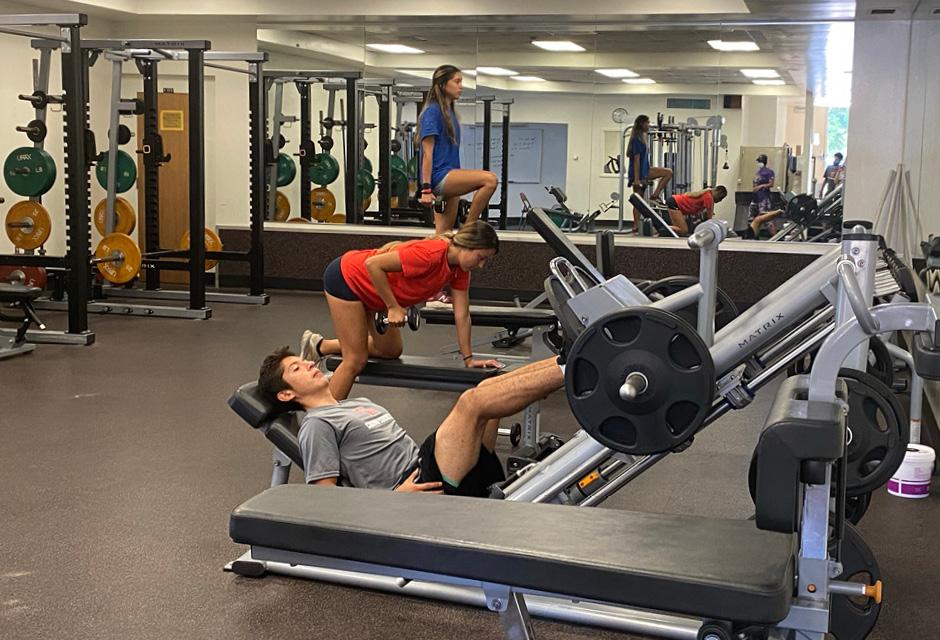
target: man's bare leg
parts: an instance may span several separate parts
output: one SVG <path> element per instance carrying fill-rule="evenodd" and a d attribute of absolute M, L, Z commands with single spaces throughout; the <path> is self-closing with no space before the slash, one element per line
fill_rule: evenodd
<path fill-rule="evenodd" d="M 435 459 L 445 481 L 456 487 L 477 462 L 481 445 L 485 446 L 484 437 L 490 431 L 495 432 L 493 421 L 517 413 L 534 402 L 543 398 L 564 385 L 564 374 L 554 357 L 528 365 L 510 373 L 490 379 L 475 388 L 463 393 L 452 410 L 439 427 L 435 441 Z M 495 448 L 495 434 L 491 440 Z"/>

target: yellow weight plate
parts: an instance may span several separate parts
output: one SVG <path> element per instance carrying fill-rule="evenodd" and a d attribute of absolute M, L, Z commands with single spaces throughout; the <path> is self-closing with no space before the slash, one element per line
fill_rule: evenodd
<path fill-rule="evenodd" d="M 308 224 L 313 224 L 313 222 L 305 219 L 301 217 L 293 217 L 286 220 L 287 223 Z"/>
<path fill-rule="evenodd" d="M 287 196 L 278 190 L 276 194 L 276 198 L 275 221 L 284 222 L 290 217 L 291 207 Z"/>
<path fill-rule="evenodd" d="M 366 197 L 363 201 L 360 202 L 360 212 L 364 212 L 368 210 L 371 205 L 372 201 L 371 195 Z"/>
<path fill-rule="evenodd" d="M 112 258 L 112 260 L 97 263 L 97 269 L 104 279 L 115 284 L 124 284 L 129 282 L 137 276 L 141 267 L 142 259 L 141 252 L 132 238 L 126 234 L 118 233 L 113 233 L 104 237 L 96 248 L 95 255 L 96 259 Z"/>
<path fill-rule="evenodd" d="M 346 218 L 345 214 L 333 214 L 325 221 L 329 223 L 341 224 L 346 222 Z"/>
<path fill-rule="evenodd" d="M 335 212 L 336 206 L 336 201 L 335 197 L 329 189 L 325 187 L 319 187 L 311 190 L 310 194 L 311 212 L 312 217 L 319 221 L 325 221 Z"/>
<path fill-rule="evenodd" d="M 214 230 L 205 227 L 204 232 L 204 242 L 206 251 L 221 251 L 223 247 L 221 240 Z M 188 229 L 184 233 L 180 241 L 180 249 L 189 249 L 190 243 L 190 237 Z M 205 271 L 210 270 L 217 265 L 218 261 L 213 259 L 207 259 L 205 262 Z"/>
<path fill-rule="evenodd" d="M 115 227 L 113 232 L 130 235 L 136 227 L 136 214 L 133 207 L 130 202 L 123 198 L 118 196 L 115 200 Z M 106 222 L 107 198 L 104 198 L 99 202 L 94 211 L 94 221 L 95 227 L 102 236 L 107 235 Z"/>
<path fill-rule="evenodd" d="M 16 247 L 25 250 L 37 249 L 43 245 L 49 237 L 51 232 L 51 218 L 44 206 L 39 203 L 31 201 L 21 201 L 12 205 L 6 216 L 6 231 L 9 238 Z"/>

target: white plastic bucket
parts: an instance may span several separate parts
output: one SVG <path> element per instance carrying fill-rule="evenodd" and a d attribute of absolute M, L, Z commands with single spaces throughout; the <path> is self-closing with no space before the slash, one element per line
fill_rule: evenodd
<path fill-rule="evenodd" d="M 932 448 L 917 444 L 909 444 L 903 461 L 898 470 L 888 483 L 888 492 L 893 495 L 908 498 L 926 498 L 930 492 L 930 481 L 934 469 L 935 453 Z"/>

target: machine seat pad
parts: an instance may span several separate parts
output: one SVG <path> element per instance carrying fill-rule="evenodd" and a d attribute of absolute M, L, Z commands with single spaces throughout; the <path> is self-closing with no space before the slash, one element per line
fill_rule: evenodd
<path fill-rule="evenodd" d="M 14 303 L 19 302 L 36 300 L 42 293 L 42 288 L 31 286 L 25 286 L 21 284 L 15 284 L 0 282 L 0 302 Z"/>
<path fill-rule="evenodd" d="M 777 623 L 786 616 L 792 599 L 795 536 L 757 530 L 753 522 L 540 504 L 309 485 L 289 484 L 272 488 L 237 506 L 230 519 L 230 536 L 238 543 L 544 591 L 578 599 L 588 599 L 695 616 L 759 624 Z"/>
<path fill-rule="evenodd" d="M 473 326 L 499 327 L 510 329 L 544 327 L 552 327 L 557 321 L 554 312 L 550 309 L 489 306 L 470 306 L 470 313 Z M 455 322 L 453 308 L 432 308 L 424 307 L 421 311 L 422 318 L 429 324 L 440 324 L 453 325 Z"/>

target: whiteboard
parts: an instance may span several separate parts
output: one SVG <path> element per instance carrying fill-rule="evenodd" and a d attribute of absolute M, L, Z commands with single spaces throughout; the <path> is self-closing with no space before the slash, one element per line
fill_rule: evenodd
<path fill-rule="evenodd" d="M 542 176 L 543 128 L 529 125 L 510 125 L 509 156 L 509 175 L 511 183 L 536 184 L 541 182 Z M 463 125 L 461 135 L 461 166 L 467 168 L 482 168 L 483 148 L 483 129 L 481 125 Z M 502 169 L 502 128 L 495 126 L 491 129 L 490 150 L 490 170 L 500 177 Z"/>

